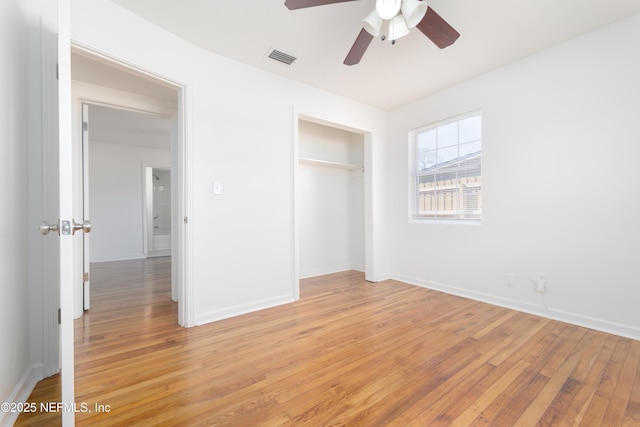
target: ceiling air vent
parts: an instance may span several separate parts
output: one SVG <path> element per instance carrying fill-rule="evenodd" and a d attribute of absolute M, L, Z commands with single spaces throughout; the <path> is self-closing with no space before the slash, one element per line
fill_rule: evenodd
<path fill-rule="evenodd" d="M 291 65 L 297 58 L 282 52 L 274 49 L 269 53 L 268 57 L 270 58 L 286 64 Z"/>

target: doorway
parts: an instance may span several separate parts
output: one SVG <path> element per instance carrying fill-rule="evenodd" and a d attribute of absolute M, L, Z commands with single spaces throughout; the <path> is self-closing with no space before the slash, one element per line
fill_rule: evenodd
<path fill-rule="evenodd" d="M 184 88 L 177 84 L 77 46 L 73 46 L 71 59 L 73 112 L 73 128 L 80 129 L 82 103 L 89 106 L 89 138 L 92 142 L 85 147 L 88 158 L 94 157 L 93 165 L 89 161 L 87 186 L 88 192 L 100 191 L 97 187 L 114 184 L 130 191 L 125 195 L 115 195 L 115 203 L 105 203 L 105 198 L 94 200 L 98 205 L 89 200 L 88 218 L 92 219 L 91 261 L 108 261 L 118 259 L 146 258 L 143 240 L 143 212 L 144 176 L 141 172 L 141 164 L 148 163 L 171 171 L 166 189 L 170 189 L 171 196 L 169 222 L 165 230 L 171 230 L 171 243 L 166 255 L 171 257 L 172 297 L 179 304 L 177 323 L 186 327 L 191 326 L 188 299 L 184 296 L 188 291 L 186 268 L 186 229 L 178 218 L 184 217 L 186 211 L 187 159 L 183 128 Z M 104 231 L 115 227 L 129 246 L 125 251 L 103 251 L 96 241 Z M 129 207 L 135 205 L 135 213 L 128 212 L 125 216 L 121 205 L 126 198 Z M 74 145 L 78 148 L 83 144 L 79 139 L 80 132 L 74 132 Z M 123 243 L 107 239 L 107 247 Z M 125 219 L 135 217 L 139 226 Z M 82 317 L 82 311 L 76 309 L 75 318 Z M 123 140 L 127 143 L 115 144 L 113 138 Z M 137 194 L 133 195 L 131 187 L 136 187 Z M 129 175 L 128 183 L 120 182 Z M 121 173 L 126 165 L 129 172 Z"/>
<path fill-rule="evenodd" d="M 347 270 L 363 271 L 367 280 L 373 277 L 372 249 L 372 204 L 371 189 L 372 137 L 370 132 L 345 125 L 294 112 L 294 196 L 295 200 L 294 241 L 295 298 L 300 299 L 300 279 Z M 320 223 L 326 230 L 317 232 Z"/>
<path fill-rule="evenodd" d="M 171 171 L 169 167 L 163 167 L 143 165 L 144 185 L 143 191 L 144 245 L 144 253 L 147 258 L 162 257 L 167 257 L 171 255 L 171 239 L 172 241 L 171 212 L 172 199 L 171 190 Z"/>
<path fill-rule="evenodd" d="M 109 215 L 101 215 L 95 206 L 89 209 L 89 215 L 93 223 L 91 239 L 96 240 L 101 230 L 119 223 L 124 240 L 136 240 L 137 249 L 111 259 L 142 258 L 146 257 L 143 241 L 143 176 L 140 165 L 144 162 L 170 170 L 170 187 L 171 198 L 170 209 L 171 249 L 166 253 L 172 257 L 172 298 L 179 303 L 177 324 L 187 327 L 192 325 L 189 300 L 185 295 L 189 294 L 186 247 L 187 229 L 179 219 L 186 217 L 187 153 L 183 130 L 184 116 L 184 88 L 180 85 L 124 64 L 113 58 L 108 58 L 79 46 L 72 46 L 71 64 L 72 74 L 73 128 L 78 130 L 81 126 L 81 114 L 82 104 L 89 105 L 89 138 L 97 142 L 98 151 L 93 147 L 86 147 L 88 157 L 107 147 L 114 149 L 113 141 L 103 138 L 105 130 L 100 128 L 101 123 L 120 123 L 120 129 L 111 132 L 111 136 L 132 126 L 139 130 L 137 136 L 128 138 L 131 143 L 114 148 L 129 152 L 120 155 L 115 166 L 100 173 L 100 178 L 89 177 L 87 188 L 91 189 L 96 183 L 104 185 L 104 176 L 114 181 L 123 179 L 120 169 L 130 157 L 131 152 L 165 153 L 139 160 L 135 169 L 135 177 L 130 180 L 139 189 L 135 214 L 140 220 L 139 225 L 133 229 L 118 222 L 123 219 L 122 211 L 110 209 Z M 92 241 L 91 260 L 109 261 L 115 252 L 107 253 L 101 252 Z M 79 152 L 82 143 L 79 132 L 74 132 L 74 144 Z M 75 318 L 82 316 L 82 311 L 76 310 Z M 75 293 L 81 299 L 82 291 Z M 162 143 L 157 141 L 162 133 Z"/>
<path fill-rule="evenodd" d="M 364 135 L 304 120 L 300 120 L 298 126 L 299 143 L 298 194 L 300 218 L 299 223 L 300 248 L 299 255 L 300 279 L 349 270 L 364 271 L 364 146 Z"/>

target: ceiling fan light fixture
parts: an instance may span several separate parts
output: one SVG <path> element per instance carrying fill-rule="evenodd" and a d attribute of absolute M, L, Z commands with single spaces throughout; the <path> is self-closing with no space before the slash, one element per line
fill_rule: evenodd
<path fill-rule="evenodd" d="M 421 0 L 403 0 L 401 10 L 405 21 L 408 28 L 414 28 L 424 17 L 426 13 L 428 6 L 426 2 Z"/>
<path fill-rule="evenodd" d="M 367 32 L 375 37 L 379 37 L 383 24 L 383 20 L 377 12 L 376 10 L 373 10 L 362 22 L 363 27 Z"/>
<path fill-rule="evenodd" d="M 362 22 L 363 27 L 356 38 L 343 63 L 349 67 L 359 63 L 374 38 L 383 32 L 383 26 L 388 26 L 388 33 L 380 36 L 382 40 L 389 39 L 393 45 L 396 40 L 410 33 L 410 28 L 416 28 L 441 49 L 448 47 L 456 41 L 460 35 L 456 30 L 431 8 L 426 5 L 426 0 L 375 0 L 375 10 L 366 17 Z M 355 0 L 285 0 L 285 6 L 290 9 L 301 9 L 336 3 L 350 2 Z"/>
<path fill-rule="evenodd" d="M 407 35 L 411 32 L 410 31 L 406 24 L 405 20 L 401 14 L 397 14 L 389 23 L 389 39 L 393 42 L 398 39 Z"/>
<path fill-rule="evenodd" d="M 378 14 L 381 18 L 386 20 L 392 18 L 398 14 L 401 8 L 402 0 L 376 0 L 376 6 L 375 8 Z"/>

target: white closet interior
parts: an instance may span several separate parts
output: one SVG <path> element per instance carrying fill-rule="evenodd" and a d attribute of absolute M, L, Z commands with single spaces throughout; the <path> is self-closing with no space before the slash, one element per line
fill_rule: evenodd
<path fill-rule="evenodd" d="M 299 134 L 299 180 L 300 246 L 299 265 L 301 278 L 309 277 L 352 269 L 363 271 L 365 266 L 364 255 L 364 135 L 300 119 L 298 128 Z"/>

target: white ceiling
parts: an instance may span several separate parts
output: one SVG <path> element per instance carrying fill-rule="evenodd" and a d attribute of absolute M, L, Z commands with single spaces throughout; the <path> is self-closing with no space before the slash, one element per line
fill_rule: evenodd
<path fill-rule="evenodd" d="M 251 0 L 233 1 L 211 0 L 110 0 L 200 47 L 247 64 L 386 110 L 390 110 L 608 24 L 640 12 L 640 0 L 429 0 L 429 5 L 462 34 L 454 45 L 441 50 L 416 29 L 393 45 L 375 38 L 359 64 L 349 67 L 342 63 L 361 28 L 361 21 L 374 7 L 374 0 L 361 0 L 290 11 L 284 5 L 284 0 Z M 299 58 L 291 67 L 267 58 L 270 49 L 276 49 Z"/>

